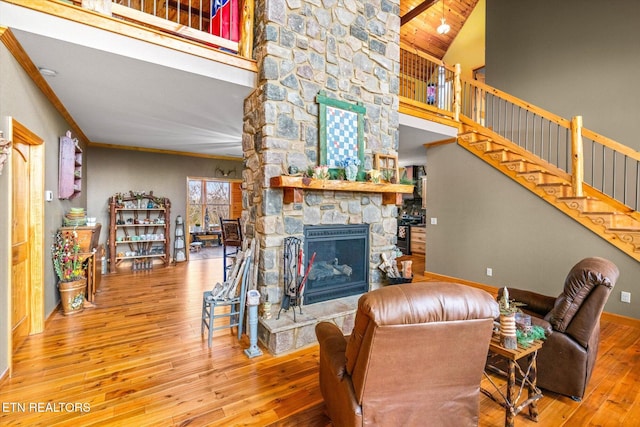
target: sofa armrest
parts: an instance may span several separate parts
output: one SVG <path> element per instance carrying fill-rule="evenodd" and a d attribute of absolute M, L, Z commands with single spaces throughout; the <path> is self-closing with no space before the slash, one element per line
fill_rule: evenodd
<path fill-rule="evenodd" d="M 530 291 L 512 288 L 509 288 L 509 295 L 511 299 L 521 303 L 526 304 L 522 309 L 543 318 L 553 309 L 556 299 L 555 297 L 551 297 Z"/>
<path fill-rule="evenodd" d="M 321 322 L 316 325 L 315 331 L 320 347 L 320 357 L 325 361 L 324 366 L 326 366 L 331 370 L 331 374 L 341 380 L 346 372 L 346 351 L 347 341 L 341 330 L 335 324 L 327 322 Z"/>

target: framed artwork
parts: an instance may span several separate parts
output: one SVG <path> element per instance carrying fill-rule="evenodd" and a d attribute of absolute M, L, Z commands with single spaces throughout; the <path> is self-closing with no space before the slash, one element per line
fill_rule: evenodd
<path fill-rule="evenodd" d="M 319 105 L 320 151 L 319 161 L 321 165 L 325 165 L 332 169 L 342 168 L 345 163 L 357 159 L 359 171 L 363 171 L 364 161 L 364 115 L 367 109 L 360 103 L 351 103 L 326 97 L 322 90 L 315 98 Z"/>

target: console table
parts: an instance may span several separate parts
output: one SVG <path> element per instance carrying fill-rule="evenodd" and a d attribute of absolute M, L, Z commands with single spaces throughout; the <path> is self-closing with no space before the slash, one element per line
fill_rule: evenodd
<path fill-rule="evenodd" d="M 543 341 L 538 339 L 525 348 L 519 344 L 517 349 L 507 349 L 502 346 L 498 335 L 493 335 L 489 348 L 489 353 L 505 359 L 507 363 L 507 373 L 496 366 L 488 363 L 486 369 L 507 377 L 506 396 L 492 380 L 485 371 L 484 375 L 491 383 L 499 393 L 500 399 L 489 391 L 481 388 L 483 393 L 505 408 L 505 427 L 513 427 L 516 415 L 526 408 L 529 408 L 529 418 L 537 423 L 538 417 L 537 401 L 542 397 L 542 392 L 536 387 L 537 373 L 536 359 L 538 350 L 543 346 Z M 527 370 L 523 372 L 517 360 L 527 357 Z M 524 387 L 527 391 L 527 399 L 519 403 Z M 516 369 L 519 369 L 523 379 L 516 380 Z"/>

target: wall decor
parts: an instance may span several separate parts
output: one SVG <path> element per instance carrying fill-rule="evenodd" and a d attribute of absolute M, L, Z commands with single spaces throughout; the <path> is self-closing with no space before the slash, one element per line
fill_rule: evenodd
<path fill-rule="evenodd" d="M 364 115 L 367 109 L 360 103 L 351 103 L 327 97 L 325 92 L 321 91 L 315 98 L 319 105 L 319 117 L 320 139 L 319 143 L 320 153 L 320 165 L 325 165 L 332 169 L 339 169 L 347 158 L 359 158 L 359 172 L 363 172 L 364 158 Z"/>
<path fill-rule="evenodd" d="M 382 176 L 382 179 L 386 181 L 386 182 L 395 183 L 399 182 L 399 178 L 398 165 L 397 155 L 381 154 L 377 153 L 374 157 L 374 169 L 379 170 Z"/>
<path fill-rule="evenodd" d="M 11 147 L 11 141 L 4 138 L 4 135 L 2 131 L 0 131 L 0 175 L 2 172 L 3 166 L 7 159 L 9 154 L 9 151 Z"/>

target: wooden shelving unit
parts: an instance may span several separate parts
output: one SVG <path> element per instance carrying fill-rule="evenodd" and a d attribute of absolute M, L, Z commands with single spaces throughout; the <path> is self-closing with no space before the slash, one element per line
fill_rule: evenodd
<path fill-rule="evenodd" d="M 116 272 L 118 266 L 126 261 L 130 261 L 132 270 L 146 270 L 154 267 L 154 260 L 160 260 L 164 266 L 169 265 L 170 255 L 170 202 L 168 198 L 156 197 L 151 193 L 136 196 L 132 195 L 127 197 L 112 196 L 109 200 L 110 219 L 109 238 L 109 268 L 112 273 Z"/>
<path fill-rule="evenodd" d="M 82 151 L 78 144 L 77 140 L 71 138 L 71 133 L 67 132 L 64 136 L 60 137 L 59 156 L 59 178 L 58 199 L 73 199 L 81 194 L 82 184 L 82 170 L 83 156 Z"/>
<path fill-rule="evenodd" d="M 303 190 L 360 192 L 379 193 L 383 195 L 383 203 L 388 204 L 402 204 L 402 194 L 409 194 L 413 193 L 413 185 L 381 183 L 377 184 L 371 182 L 367 182 L 335 180 L 323 180 L 299 177 L 281 176 L 271 177 L 270 183 L 271 187 L 284 189 L 284 203 L 301 203 L 303 200 Z"/>

